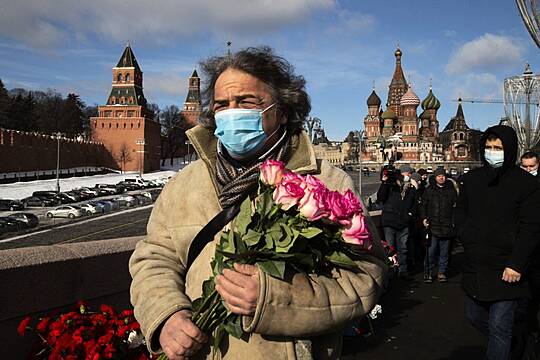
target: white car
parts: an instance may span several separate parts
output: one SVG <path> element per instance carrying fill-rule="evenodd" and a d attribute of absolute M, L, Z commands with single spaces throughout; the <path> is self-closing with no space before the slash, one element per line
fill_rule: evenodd
<path fill-rule="evenodd" d="M 49 218 L 58 217 L 65 217 L 70 218 L 81 217 L 85 215 L 85 210 L 84 210 L 78 206 L 61 206 L 53 210 L 48 211 L 45 215 Z"/>
<path fill-rule="evenodd" d="M 83 204 L 78 205 L 85 211 L 87 215 L 90 215 L 103 212 L 102 211 L 102 209 L 97 206 L 87 203 Z"/>

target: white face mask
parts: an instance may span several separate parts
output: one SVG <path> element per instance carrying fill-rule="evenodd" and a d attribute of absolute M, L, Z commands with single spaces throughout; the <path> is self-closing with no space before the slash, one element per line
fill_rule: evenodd
<path fill-rule="evenodd" d="M 406 182 L 410 181 L 410 176 L 408 175 L 404 175 L 403 180 Z"/>
<path fill-rule="evenodd" d="M 539 169 L 536 169 L 529 172 L 529 173 L 534 176 L 537 176 L 538 170 Z"/>

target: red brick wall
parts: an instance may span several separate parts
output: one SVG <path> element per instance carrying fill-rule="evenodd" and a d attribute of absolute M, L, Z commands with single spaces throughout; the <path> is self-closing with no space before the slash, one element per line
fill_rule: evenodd
<path fill-rule="evenodd" d="M 48 170 L 56 169 L 57 155 L 57 139 L 48 135 L 23 132 L 5 129 L 0 129 L 0 172 L 3 173 L 27 171 Z M 75 139 L 60 139 L 60 169 L 88 166 L 115 168 L 115 163 L 106 149 L 103 144 L 96 142 L 89 142 L 79 141 Z"/>
<path fill-rule="evenodd" d="M 125 117 L 121 118 L 105 117 L 96 117 L 90 119 L 92 140 L 102 142 L 110 153 L 116 164 L 116 168 L 126 171 L 140 171 L 142 160 L 144 171 L 142 172 L 147 172 L 160 169 L 160 125 L 153 121 L 140 117 Z M 123 164 L 121 153 L 122 148 L 126 148 L 125 164 Z M 144 140 L 145 144 L 141 145 L 136 142 Z"/>

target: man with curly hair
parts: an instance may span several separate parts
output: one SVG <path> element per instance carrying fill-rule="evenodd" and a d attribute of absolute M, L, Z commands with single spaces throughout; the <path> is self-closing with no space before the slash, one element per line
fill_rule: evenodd
<path fill-rule="evenodd" d="M 138 243 L 130 261 L 130 271 L 132 275 L 131 297 L 136 316 L 152 353 L 163 351 L 171 360 L 210 357 L 208 334 L 203 334 L 191 321 L 192 301 L 201 295 L 201 283 L 213 273 L 210 265 L 221 226 L 197 252 L 195 259 L 190 259 L 193 240 L 206 226 L 235 207 L 257 189 L 260 163 L 270 158 L 285 162 L 287 168 L 298 173 L 315 175 L 333 190 L 343 191 L 354 187 L 346 173 L 317 158 L 307 135 L 302 130 L 302 124 L 311 109 L 303 77 L 294 74 L 293 67 L 267 47 L 245 49 L 225 56 L 212 57 L 201 64 L 206 80 L 206 88 L 203 92 L 205 112 L 198 126 L 188 131 L 188 136 L 200 158 L 182 170 L 167 184 L 156 203 L 149 221 L 147 237 Z M 373 255 L 366 255 L 358 261 L 358 272 L 335 268 L 330 276 L 300 273 L 289 274 L 285 280 L 273 278 L 251 265 L 237 265 L 217 276 L 216 288 L 230 311 L 242 315 L 244 335 L 242 339 L 229 337 L 222 341 L 219 351 L 223 359 L 335 359 L 340 357 L 342 330 L 350 321 L 366 314 L 376 304 L 386 269 L 381 243 L 375 239 Z"/>

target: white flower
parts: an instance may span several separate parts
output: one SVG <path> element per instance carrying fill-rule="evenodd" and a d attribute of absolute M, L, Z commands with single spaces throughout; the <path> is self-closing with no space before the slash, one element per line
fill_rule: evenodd
<path fill-rule="evenodd" d="M 371 311 L 368 316 L 372 319 L 376 319 L 380 313 L 381 315 L 382 313 L 382 306 L 378 304 L 371 310 Z"/>
<path fill-rule="evenodd" d="M 131 331 L 129 334 L 128 341 L 127 339 L 128 347 L 129 349 L 133 349 L 145 344 L 145 340 L 143 335 L 142 334 L 135 331 Z"/>

